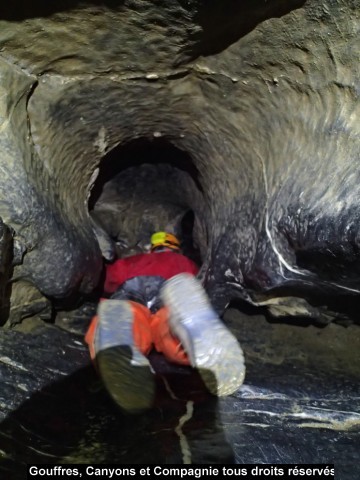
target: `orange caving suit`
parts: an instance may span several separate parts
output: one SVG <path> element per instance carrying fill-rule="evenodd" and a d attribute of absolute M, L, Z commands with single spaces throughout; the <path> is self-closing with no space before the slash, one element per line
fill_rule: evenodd
<path fill-rule="evenodd" d="M 199 269 L 193 261 L 181 254 L 170 251 L 163 251 L 137 255 L 120 259 L 107 267 L 104 288 L 106 294 L 111 295 L 129 280 L 147 276 L 151 283 L 151 276 L 166 280 L 180 273 L 188 273 L 196 275 Z M 178 364 L 189 365 L 189 360 L 179 341 L 171 334 L 168 324 L 168 311 L 166 307 L 160 307 L 157 311 L 153 312 L 146 306 L 136 301 L 126 300 L 130 303 L 134 318 L 133 327 L 134 340 L 135 344 L 144 355 L 148 355 L 153 347 L 159 352 L 163 353 L 167 359 Z M 98 317 L 94 316 L 86 335 L 85 339 L 89 346 L 91 357 L 95 358 L 94 343 L 95 331 Z"/>

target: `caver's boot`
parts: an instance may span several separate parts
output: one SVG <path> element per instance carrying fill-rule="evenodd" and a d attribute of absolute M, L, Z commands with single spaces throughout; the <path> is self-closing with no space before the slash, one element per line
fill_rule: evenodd
<path fill-rule="evenodd" d="M 92 327 L 92 334 L 88 334 L 86 340 L 93 349 L 92 355 L 95 356 L 95 364 L 106 388 L 116 403 L 125 411 L 129 413 L 139 413 L 153 406 L 155 391 L 155 382 L 153 373 L 149 362 L 145 355 L 140 352 L 140 347 L 144 351 L 149 351 L 151 347 L 151 335 L 146 319 L 142 324 L 144 328 L 141 341 L 148 344 L 140 346 L 134 340 L 134 333 L 133 329 L 135 309 L 132 308 L 132 302 L 110 299 L 101 301 L 98 308 L 97 319 Z M 146 308 L 139 305 L 145 312 Z"/>
<path fill-rule="evenodd" d="M 243 383 L 245 375 L 245 368 L 243 352 L 237 340 L 218 317 L 211 305 L 207 296 L 199 281 L 189 274 L 184 273 L 175 276 L 168 280 L 162 288 L 161 295 L 163 301 L 169 310 L 169 323 L 171 332 L 180 340 L 190 360 L 192 367 L 197 368 L 210 392 L 218 396 L 225 396 L 234 393 Z"/>

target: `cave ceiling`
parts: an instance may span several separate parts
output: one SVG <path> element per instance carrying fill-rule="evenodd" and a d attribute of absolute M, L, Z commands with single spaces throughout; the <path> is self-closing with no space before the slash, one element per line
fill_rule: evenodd
<path fill-rule="evenodd" d="M 88 200 L 104 157 L 113 150 L 140 139 L 153 143 L 161 139 L 174 149 L 186 153 L 198 175 L 196 179 L 181 176 L 172 185 L 181 185 L 181 192 L 171 200 L 195 212 L 194 234 L 202 256 L 201 278 L 219 312 L 236 297 L 257 305 L 267 305 L 273 314 L 310 316 L 324 320 L 349 316 L 360 292 L 359 267 L 360 124 L 359 119 L 359 0 L 285 0 L 207 1 L 197 0 L 60 1 L 55 3 L 14 1 L 0 7 L 0 185 L 2 311 L 8 311 L 23 285 L 47 298 L 64 298 L 75 292 L 87 293 L 97 285 L 103 256 L 89 216 Z M 12 293 L 6 286 L 11 281 Z"/>

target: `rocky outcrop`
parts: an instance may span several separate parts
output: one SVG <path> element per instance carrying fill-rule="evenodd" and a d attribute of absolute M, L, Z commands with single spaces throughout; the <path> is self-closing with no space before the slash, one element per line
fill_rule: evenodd
<path fill-rule="evenodd" d="M 201 278 L 219 312 L 235 297 L 257 305 L 268 305 L 273 314 L 317 317 L 322 321 L 351 316 L 358 303 L 359 285 L 359 123 L 358 0 L 321 1 L 313 0 L 231 2 L 125 0 L 119 3 L 108 0 L 100 4 L 90 1 L 75 5 L 65 0 L 53 5 L 37 0 L 25 7 L 18 0 L 0 10 L 0 214 L 22 253 L 20 262 L 13 262 L 13 280 L 29 283 L 48 299 L 65 298 L 75 292 L 88 293 L 97 285 L 102 263 L 101 252 L 88 209 L 92 189 L 101 188 L 102 170 L 107 160 L 114 172 L 112 186 L 122 193 L 129 178 L 147 171 L 146 148 L 170 153 L 165 168 L 152 165 L 164 196 L 156 198 L 156 218 L 170 223 L 180 212 L 194 212 L 194 236 L 202 258 Z M 153 192 L 142 188 L 139 179 L 136 215 L 124 198 L 118 240 L 155 228 L 155 214 L 144 227 L 145 206 L 155 200 Z M 130 147 L 145 159 L 129 165 L 124 160 Z M 169 194 L 164 195 L 164 171 L 169 170 Z"/>

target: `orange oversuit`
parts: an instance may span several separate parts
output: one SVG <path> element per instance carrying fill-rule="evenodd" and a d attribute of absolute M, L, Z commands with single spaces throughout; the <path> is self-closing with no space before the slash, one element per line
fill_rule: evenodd
<path fill-rule="evenodd" d="M 180 273 L 189 273 L 196 275 L 198 268 L 196 264 L 183 255 L 172 251 L 164 251 L 137 255 L 118 260 L 107 267 L 104 291 L 108 294 L 112 294 L 127 281 L 137 277 L 147 276 L 151 282 L 151 277 L 160 277 L 166 280 Z M 144 305 L 135 301 L 127 300 L 130 304 L 133 312 L 133 332 L 135 344 L 144 355 L 148 355 L 152 348 L 165 355 L 167 359 L 178 364 L 189 365 L 189 360 L 179 341 L 171 334 L 168 324 L 168 311 L 166 307 L 162 307 L 153 313 Z M 94 337 L 98 317 L 94 316 L 87 332 L 85 339 L 89 346 L 91 357 L 95 358 Z"/>

